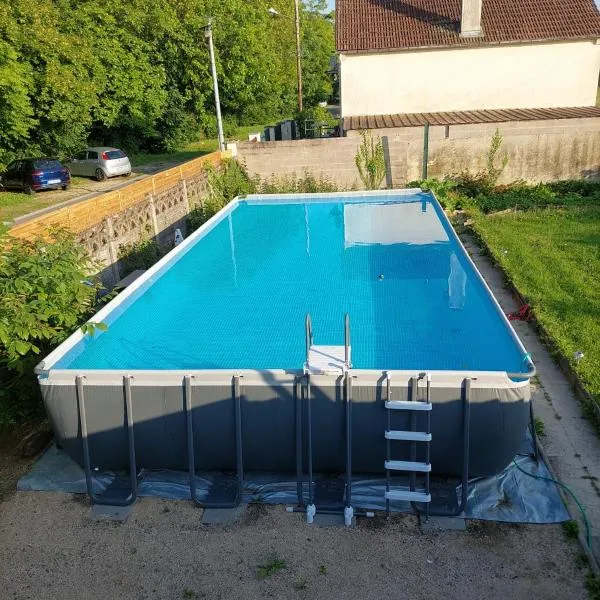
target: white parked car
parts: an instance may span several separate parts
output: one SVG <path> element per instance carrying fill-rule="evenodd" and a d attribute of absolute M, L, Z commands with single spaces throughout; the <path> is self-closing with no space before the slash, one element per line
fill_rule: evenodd
<path fill-rule="evenodd" d="M 125 153 L 119 149 L 108 147 L 92 147 L 84 150 L 67 160 L 65 164 L 73 176 L 94 177 L 97 181 L 102 181 L 109 177 L 124 176 L 130 175 L 132 169 L 129 159 Z"/>

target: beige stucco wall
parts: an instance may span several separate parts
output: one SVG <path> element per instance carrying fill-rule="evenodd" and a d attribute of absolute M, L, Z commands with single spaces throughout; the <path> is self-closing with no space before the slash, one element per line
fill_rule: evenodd
<path fill-rule="evenodd" d="M 342 116 L 513 108 L 532 108 L 586 106 L 595 105 L 600 67 L 600 46 L 593 41 L 434 50 L 416 50 L 375 54 L 345 54 L 340 55 Z"/>

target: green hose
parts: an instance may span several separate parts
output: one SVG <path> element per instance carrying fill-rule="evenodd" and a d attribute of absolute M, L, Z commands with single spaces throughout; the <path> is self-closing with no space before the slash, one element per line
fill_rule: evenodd
<path fill-rule="evenodd" d="M 577 505 L 583 517 L 586 533 L 586 540 L 588 548 L 592 549 L 591 532 L 591 527 L 586 514 L 585 510 L 572 490 L 567 485 L 562 482 L 550 477 L 545 477 L 528 472 L 519 465 L 513 457 L 513 462 L 517 469 L 526 475 L 536 479 L 551 482 L 559 486 L 563 489 L 570 495 Z"/>

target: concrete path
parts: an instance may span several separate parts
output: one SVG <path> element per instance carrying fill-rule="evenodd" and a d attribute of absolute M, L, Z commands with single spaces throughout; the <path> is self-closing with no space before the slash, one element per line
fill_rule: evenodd
<path fill-rule="evenodd" d="M 543 421 L 546 433 L 541 439 L 547 458 L 559 479 L 570 487 L 584 507 L 592 528 L 593 551 L 596 559 L 600 561 L 600 435 L 584 414 L 581 402 L 575 394 L 569 381 L 552 359 L 548 351 L 539 338 L 533 325 L 519 321 L 513 321 L 514 327 L 526 348 L 531 354 L 538 371 L 539 384 L 533 395 L 533 404 L 536 417 Z M 503 273 L 490 260 L 470 236 L 461 236 L 463 243 L 504 310 L 508 312 L 518 309 L 516 300 L 505 286 Z M 574 502 L 570 502 L 570 509 L 580 522 L 580 529 L 584 530 L 580 512 Z"/>

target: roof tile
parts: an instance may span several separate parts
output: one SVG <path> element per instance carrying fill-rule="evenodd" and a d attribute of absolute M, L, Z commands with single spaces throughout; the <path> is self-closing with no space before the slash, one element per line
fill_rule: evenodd
<path fill-rule="evenodd" d="M 336 0 L 336 45 L 338 51 L 366 51 L 443 46 L 477 46 L 493 44 L 576 39 L 600 37 L 600 13 L 592 0 L 483 0 L 482 19 L 483 36 L 476 38 L 464 38 L 459 35 L 461 8 L 461 0 Z"/>

